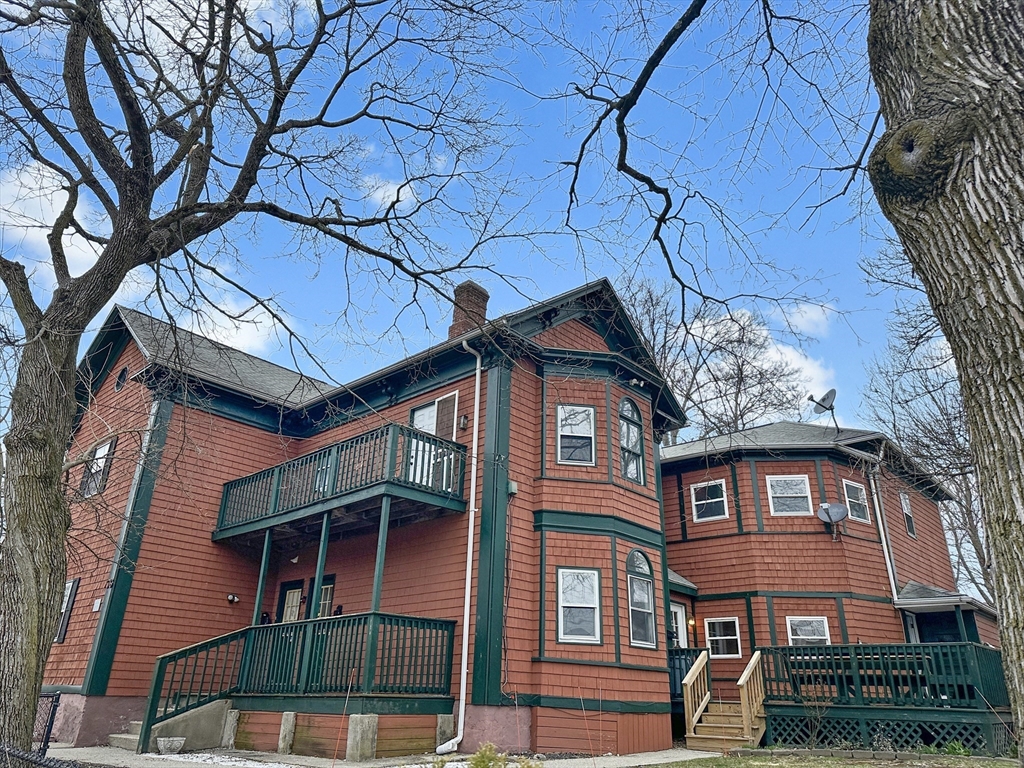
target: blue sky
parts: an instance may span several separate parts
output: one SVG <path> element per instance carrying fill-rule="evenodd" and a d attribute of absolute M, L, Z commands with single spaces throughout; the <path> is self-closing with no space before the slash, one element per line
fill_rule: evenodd
<path fill-rule="evenodd" d="M 780 44 L 805 53 L 798 66 L 822 89 L 820 96 L 791 72 L 772 64 L 765 71 L 743 65 L 764 51 L 747 45 L 757 21 L 738 21 L 737 11 L 756 7 L 722 0 L 710 3 L 696 29 L 669 56 L 629 120 L 636 136 L 633 162 L 660 180 L 673 173 L 677 182 L 713 201 L 730 223 L 725 226 L 697 200 L 684 211 L 691 223 L 681 254 L 698 262 L 702 285 L 717 296 L 745 293 L 792 297 L 782 308 L 770 302 L 756 302 L 778 332 L 787 323 L 805 336 L 803 341 L 778 333 L 779 354 L 804 368 L 808 390 L 818 395 L 836 386 L 839 422 L 856 427 L 867 360 L 883 351 L 891 295 L 873 296 L 856 264 L 879 249 L 887 229 L 859 179 L 847 195 L 815 211 L 812 207 L 842 187 L 848 174 L 818 170 L 851 163 L 863 144 L 874 109 L 867 80 L 862 19 L 837 16 L 821 21 L 834 47 L 817 56 L 809 54 L 819 42 L 776 31 Z M 568 200 L 568 168 L 561 163 L 574 157 L 591 117 L 578 98 L 558 98 L 573 83 L 586 83 L 587 73 L 580 60 L 535 31 L 525 30 L 533 45 L 507 48 L 507 67 L 485 83 L 487 98 L 508 115 L 514 147 L 497 170 L 517 180 L 513 229 L 541 234 L 502 241 L 487 256 L 495 270 L 511 277 L 511 284 L 486 273 L 471 275 L 491 293 L 489 316 L 496 316 L 602 276 L 621 281 L 639 275 L 662 280 L 667 272 L 648 245 L 650 222 L 621 204 L 622 180 L 605 173 L 613 148 L 607 130 L 581 173 L 582 202 L 572 221 L 591 228 L 581 240 L 562 228 Z M 275 300 L 336 381 L 349 381 L 445 337 L 450 309 L 429 298 L 395 322 L 396 308 L 384 290 L 357 285 L 352 310 L 339 320 L 345 277 L 342 266 L 330 258 L 315 266 L 292 257 L 280 231 L 267 227 L 250 236 L 236 231 L 230 235 L 245 257 L 244 266 L 232 266 L 234 277 Z M 599 57 L 607 54 L 623 77 L 634 77 L 651 43 L 633 30 L 611 34 L 603 5 L 570 5 L 561 21 L 581 47 Z M 294 368 L 292 354 L 267 323 L 211 330 L 222 340 Z M 28 262 L 44 248 L 43 232 L 23 227 L 7 211 L 0 234 L 4 251 L 19 248 Z M 369 177 L 384 197 L 402 180 L 399 165 L 382 150 Z M 53 213 L 53 194 L 33 201 L 32 216 L 45 219 Z M 133 304 L 147 289 L 144 274 L 118 298 Z M 668 15 L 652 20 L 648 37 L 658 39 L 669 25 Z M 11 169 L 0 182 L 0 196 L 17 197 Z M 219 300 L 231 307 L 245 306 L 241 298 L 224 293 Z M 459 231 L 446 232 L 456 252 L 462 240 Z M 305 371 L 324 377 L 306 362 Z"/>

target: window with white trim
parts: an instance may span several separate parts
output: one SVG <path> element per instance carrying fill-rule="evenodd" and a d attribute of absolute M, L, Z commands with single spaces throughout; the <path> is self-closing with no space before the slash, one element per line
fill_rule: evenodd
<path fill-rule="evenodd" d="M 642 485 L 644 484 L 643 441 L 643 426 L 640 410 L 631 399 L 626 398 L 621 401 L 619 411 L 619 431 L 621 471 L 623 477 L 627 480 Z"/>
<path fill-rule="evenodd" d="M 116 436 L 110 440 L 94 447 L 84 465 L 84 470 L 80 485 L 80 495 L 86 498 L 100 493 L 104 490 L 113 456 L 116 443 Z"/>
<path fill-rule="evenodd" d="M 408 481 L 429 486 L 437 490 L 450 491 L 454 484 L 454 474 L 458 463 L 453 449 L 425 439 L 415 437 L 410 441 L 408 457 Z M 410 415 L 410 423 L 413 428 L 446 440 L 455 440 L 458 405 L 458 390 L 443 396 L 430 403 L 413 409 Z"/>
<path fill-rule="evenodd" d="M 900 492 L 900 500 L 906 528 L 908 534 L 912 537 L 916 538 L 916 531 L 913 514 L 909 494 L 905 492 Z"/>
<path fill-rule="evenodd" d="M 693 522 L 728 518 L 728 513 L 724 479 L 690 485 L 690 490 Z"/>
<path fill-rule="evenodd" d="M 770 514 L 774 516 L 800 516 L 813 514 L 808 477 L 804 475 L 789 475 L 785 476 L 766 476 L 769 500 Z"/>
<path fill-rule="evenodd" d="M 711 658 L 738 658 L 742 656 L 739 632 L 739 620 L 736 616 L 726 618 L 710 618 L 704 620 L 706 638 Z"/>
<path fill-rule="evenodd" d="M 559 405 L 557 409 L 557 463 L 565 464 L 595 465 L 595 436 L 596 410 L 593 406 Z"/>
<path fill-rule="evenodd" d="M 56 643 L 63 643 L 65 639 L 71 612 L 77 592 L 79 583 L 79 578 L 76 578 L 66 581 L 61 610 L 57 633 L 53 642 Z"/>
<path fill-rule="evenodd" d="M 630 619 L 630 645 L 655 649 L 656 643 L 654 591 L 652 569 L 645 555 L 639 550 L 632 550 L 628 556 L 626 564 Z"/>
<path fill-rule="evenodd" d="M 673 647 L 680 648 L 688 647 L 686 612 L 684 605 L 672 603 L 670 609 L 673 633 Z"/>
<path fill-rule="evenodd" d="M 786 616 L 789 645 L 794 646 L 825 645 L 831 644 L 827 617 L 819 616 Z"/>
<path fill-rule="evenodd" d="M 595 644 L 600 644 L 600 584 L 599 570 L 593 569 L 558 568 L 558 638 L 560 642 Z"/>
<path fill-rule="evenodd" d="M 845 479 L 843 481 L 844 491 L 850 519 L 866 523 L 870 523 L 870 516 L 865 486 Z"/>

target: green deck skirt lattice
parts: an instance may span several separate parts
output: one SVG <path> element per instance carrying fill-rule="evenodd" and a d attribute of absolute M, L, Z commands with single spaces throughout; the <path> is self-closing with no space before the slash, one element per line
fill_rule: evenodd
<path fill-rule="evenodd" d="M 838 747 L 887 751 L 911 751 L 922 746 L 933 746 L 941 749 L 951 742 L 959 742 L 976 754 L 1008 755 L 1013 738 L 1011 717 L 1009 711 L 972 710 L 937 708 L 874 706 L 868 707 L 833 706 L 822 709 L 811 706 L 766 703 L 767 726 L 766 743 L 770 746 L 811 747 Z"/>

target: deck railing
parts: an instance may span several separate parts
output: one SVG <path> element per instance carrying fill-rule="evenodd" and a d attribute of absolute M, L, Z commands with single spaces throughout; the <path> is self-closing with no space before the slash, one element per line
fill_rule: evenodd
<path fill-rule="evenodd" d="M 698 658 L 706 648 L 688 648 L 669 648 L 668 653 L 668 663 L 670 683 L 670 697 L 681 701 L 683 695 L 682 690 L 682 681 Z M 710 675 L 710 664 L 707 669 Z"/>
<path fill-rule="evenodd" d="M 703 648 L 682 681 L 682 690 L 684 705 L 684 714 L 687 737 L 695 736 L 695 727 L 711 699 L 710 684 L 710 675 L 707 669 L 709 662 L 709 652 Z"/>
<path fill-rule="evenodd" d="M 853 705 L 882 705 L 982 709 L 1009 706 L 999 651 L 971 643 L 935 644 L 798 646 L 762 648 L 762 661 L 767 701 L 803 703 L 811 701 Z"/>
<path fill-rule="evenodd" d="M 146 751 L 153 725 L 213 701 L 233 696 L 389 694 L 449 695 L 450 691 L 455 621 L 371 612 L 320 619 L 250 627 L 158 657 L 139 743 L 139 751 Z"/>
<path fill-rule="evenodd" d="M 224 484 L 217 530 L 254 522 L 321 503 L 381 483 L 387 482 L 462 499 L 466 450 L 464 446 L 406 426 L 391 424 L 251 475 Z"/>
<path fill-rule="evenodd" d="M 764 714 L 764 701 L 765 697 L 764 680 L 761 671 L 761 650 L 755 650 L 744 671 L 736 683 L 739 690 L 743 727 L 743 735 L 748 740 L 752 739 L 757 729 L 757 718 Z"/>

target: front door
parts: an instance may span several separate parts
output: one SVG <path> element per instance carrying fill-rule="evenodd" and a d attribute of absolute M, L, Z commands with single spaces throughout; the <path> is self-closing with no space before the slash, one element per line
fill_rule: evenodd
<path fill-rule="evenodd" d="M 675 647 L 688 647 L 688 641 L 686 633 L 687 629 L 687 625 L 685 615 L 685 607 L 679 604 L 672 603 L 670 607 L 672 620 L 672 629 L 674 633 L 674 638 L 673 642 Z"/>
<path fill-rule="evenodd" d="M 916 644 L 921 642 L 916 618 L 915 614 L 907 612 L 909 613 L 905 613 L 907 633 L 907 642 Z"/>
<path fill-rule="evenodd" d="M 277 622 L 290 622 L 297 621 L 300 617 L 304 580 L 298 580 L 281 583 L 277 612 Z"/>

